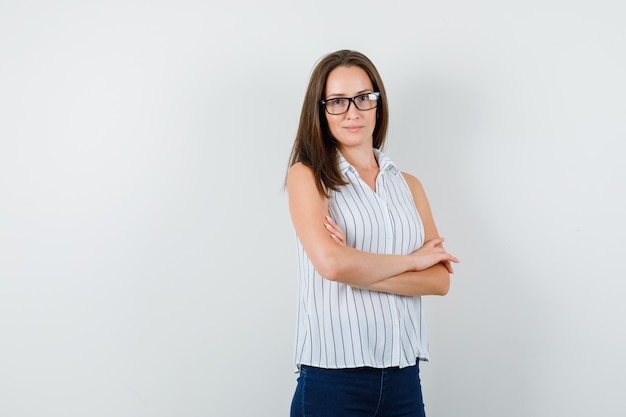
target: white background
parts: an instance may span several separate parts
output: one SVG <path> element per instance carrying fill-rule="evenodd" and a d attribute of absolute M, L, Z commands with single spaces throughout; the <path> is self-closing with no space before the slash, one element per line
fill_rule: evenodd
<path fill-rule="evenodd" d="M 0 416 L 117 416 L 286 416 L 296 380 L 292 365 L 296 296 L 295 242 L 282 184 L 309 73 L 320 56 L 340 48 L 357 49 L 372 58 L 386 83 L 392 118 L 386 151 L 402 168 L 422 179 L 447 248 L 460 259 L 449 296 L 426 299 L 432 360 L 421 368 L 425 399 L 429 417 L 626 416 L 626 314 L 623 264 L 625 223 L 626 55 L 625 7 L 622 1 L 497 0 L 256 2 L 156 1 L 1 1 L 0 6 Z"/>

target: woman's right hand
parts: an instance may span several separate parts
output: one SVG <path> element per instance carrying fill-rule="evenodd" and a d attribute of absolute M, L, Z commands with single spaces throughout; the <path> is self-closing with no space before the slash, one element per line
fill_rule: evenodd
<path fill-rule="evenodd" d="M 445 239 L 442 237 L 438 237 L 425 242 L 423 246 L 411 254 L 415 259 L 416 263 L 415 271 L 419 271 L 424 270 L 438 263 L 441 263 L 445 266 L 449 273 L 453 274 L 454 272 L 452 267 L 452 263 L 459 263 L 458 259 L 446 251 L 441 245 Z"/>

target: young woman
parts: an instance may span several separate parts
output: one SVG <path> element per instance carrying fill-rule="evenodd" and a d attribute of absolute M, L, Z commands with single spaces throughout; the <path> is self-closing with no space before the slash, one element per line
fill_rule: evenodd
<path fill-rule="evenodd" d="M 424 190 L 417 178 L 403 172 L 382 152 L 388 123 L 388 110 L 384 86 L 376 68 L 368 58 L 359 52 L 342 50 L 330 54 L 321 59 L 313 70 L 303 104 L 299 126 L 291 155 L 287 180 L 290 212 L 297 237 L 300 282 L 295 357 L 295 363 L 299 378 L 291 409 L 291 417 L 424 416 L 418 365 L 420 360 L 428 360 L 428 347 L 420 296 L 425 295 L 445 295 L 449 288 L 451 263 L 459 261 L 443 249 Z"/>

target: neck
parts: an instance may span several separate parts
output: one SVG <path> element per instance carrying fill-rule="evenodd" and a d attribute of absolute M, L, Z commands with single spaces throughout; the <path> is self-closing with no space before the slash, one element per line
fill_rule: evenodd
<path fill-rule="evenodd" d="M 378 169 L 378 162 L 375 156 L 374 152 L 372 147 L 361 147 L 357 148 L 347 147 L 340 147 L 339 150 L 348 163 L 349 163 L 358 170 L 365 170 Z"/>

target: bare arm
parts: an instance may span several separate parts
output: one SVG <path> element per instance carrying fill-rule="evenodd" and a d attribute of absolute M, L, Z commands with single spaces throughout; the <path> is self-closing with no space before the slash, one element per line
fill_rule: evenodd
<path fill-rule="evenodd" d="M 435 295 L 446 295 L 449 289 L 450 283 L 449 273 L 444 265 L 440 263 L 422 271 L 408 272 L 371 284 L 366 288 L 370 290 L 408 296 Z"/>
<path fill-rule="evenodd" d="M 459 262 L 456 258 L 438 263 L 421 271 L 408 271 L 373 283 L 360 288 L 407 296 L 421 295 L 444 295 L 448 293 L 450 282 L 449 275 L 453 270 L 450 262 Z M 442 247 L 443 238 L 439 237 L 428 201 L 422 186 L 418 179 L 408 174 L 403 174 L 410 188 L 419 214 L 424 226 L 425 236 L 425 243 L 418 251 L 424 250 L 430 247 Z M 340 245 L 345 245 L 345 233 L 328 217 L 326 227 L 334 241 Z"/>
<path fill-rule="evenodd" d="M 328 202 L 317 190 L 312 170 L 299 162 L 291 167 L 287 179 L 290 213 L 297 235 L 314 267 L 324 278 L 360 288 L 365 288 L 382 280 L 397 276 L 407 271 L 420 271 L 442 262 L 456 260 L 441 247 L 433 247 L 407 255 L 374 254 L 337 244 L 324 226 L 324 220 L 328 214 Z"/>

